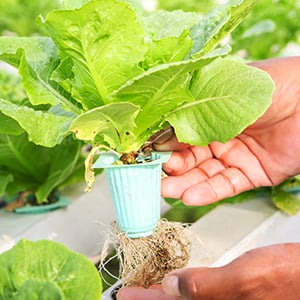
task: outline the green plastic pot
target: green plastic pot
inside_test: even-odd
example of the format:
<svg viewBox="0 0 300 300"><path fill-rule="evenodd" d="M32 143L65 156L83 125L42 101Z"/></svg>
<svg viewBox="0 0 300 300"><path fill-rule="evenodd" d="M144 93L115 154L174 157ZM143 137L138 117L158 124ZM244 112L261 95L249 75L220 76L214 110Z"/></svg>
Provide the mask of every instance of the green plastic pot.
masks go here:
<svg viewBox="0 0 300 300"><path fill-rule="evenodd" d="M151 234L155 228L160 218L161 188L161 181L162 163L167 161L170 155L169 151L160 153L156 152L151 152L151 162L146 162L127 165L118 165L113 163L119 159L117 155L111 152L107 152L100 155L100 156L93 166L93 168L104 168L104 172L106 176L112 198L118 224L122 232L126 233L129 238L138 238L147 236Z"/></svg>

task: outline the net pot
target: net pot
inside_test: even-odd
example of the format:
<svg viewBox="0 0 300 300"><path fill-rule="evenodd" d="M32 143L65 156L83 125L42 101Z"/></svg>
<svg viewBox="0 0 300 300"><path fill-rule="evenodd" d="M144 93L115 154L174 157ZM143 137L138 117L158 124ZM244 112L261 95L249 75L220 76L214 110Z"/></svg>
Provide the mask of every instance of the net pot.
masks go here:
<svg viewBox="0 0 300 300"><path fill-rule="evenodd" d="M100 156L93 166L93 168L103 168L106 176L112 198L118 224L122 232L126 233L129 238L138 238L147 236L151 234L155 228L160 218L160 206L161 198L160 194L161 182L162 163L168 160L170 153L162 153L152 152L150 162L136 163L138 164L122 165L114 164L115 161L119 159L117 155L111 152L107 152L100 155Z"/></svg>

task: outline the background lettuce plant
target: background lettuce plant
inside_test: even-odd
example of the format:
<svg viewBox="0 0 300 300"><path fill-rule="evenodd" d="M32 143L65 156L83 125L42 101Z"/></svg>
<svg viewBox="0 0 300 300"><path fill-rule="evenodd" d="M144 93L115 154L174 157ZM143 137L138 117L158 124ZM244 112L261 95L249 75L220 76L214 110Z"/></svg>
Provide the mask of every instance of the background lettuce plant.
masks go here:
<svg viewBox="0 0 300 300"><path fill-rule="evenodd" d="M24 130L15 120L1 113L0 114L0 195L5 195L9 198L21 192L25 192L29 191L35 195L36 201L39 204L48 202L48 197L60 188L67 184L84 179L83 172L84 174L84 154L82 151L82 142L75 140L70 136L65 138L58 144L51 148L37 145L29 141L27 133ZM23 89L19 77L3 68L0 71L0 80L1 84L0 97L12 103L17 107L21 106L29 109L31 106ZM40 124L31 124L38 130Z"/></svg>
<svg viewBox="0 0 300 300"><path fill-rule="evenodd" d="M58 243L52 241L44 240L34 242L22 239L10 250L5 252L0 255L0 299L5 300L11 300L30 299L32 300L61 299L71 300L76 299L97 300L101 299L102 285L100 277L96 268L84 255L77 253Z"/></svg>

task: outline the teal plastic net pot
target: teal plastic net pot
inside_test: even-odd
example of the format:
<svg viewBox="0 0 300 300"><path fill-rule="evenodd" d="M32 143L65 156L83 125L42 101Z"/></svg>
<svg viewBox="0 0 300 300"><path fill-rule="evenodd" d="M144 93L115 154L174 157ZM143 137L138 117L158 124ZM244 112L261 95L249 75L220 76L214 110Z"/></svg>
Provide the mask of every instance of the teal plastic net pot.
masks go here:
<svg viewBox="0 0 300 300"><path fill-rule="evenodd" d="M111 165L118 157L111 152L102 154L93 166L93 168L104 168L107 180L112 198L118 224L122 232L126 233L128 237L133 238L145 237L151 234L155 228L160 218L160 204L161 198L160 194L162 162L166 162L171 153L157 153L155 152L151 154L152 161L151 162L128 165Z"/></svg>

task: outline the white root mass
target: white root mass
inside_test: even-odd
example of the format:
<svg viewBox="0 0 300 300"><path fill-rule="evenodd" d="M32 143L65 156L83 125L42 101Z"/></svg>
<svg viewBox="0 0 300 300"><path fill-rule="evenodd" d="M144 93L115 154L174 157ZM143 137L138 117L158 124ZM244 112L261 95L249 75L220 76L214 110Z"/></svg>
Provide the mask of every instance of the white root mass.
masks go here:
<svg viewBox="0 0 300 300"><path fill-rule="evenodd" d="M166 274L175 269L186 267L190 258L191 246L191 241L188 227L180 223L174 222L170 222L166 220L160 220L154 232L149 236L141 238L129 238L117 228L114 237L109 237L111 243L114 239L118 239L113 243L117 252L117 256L120 262L120 278L122 282L122 286L139 286L147 288L153 284L160 283ZM104 256L100 265L100 270L105 269Z"/></svg>

